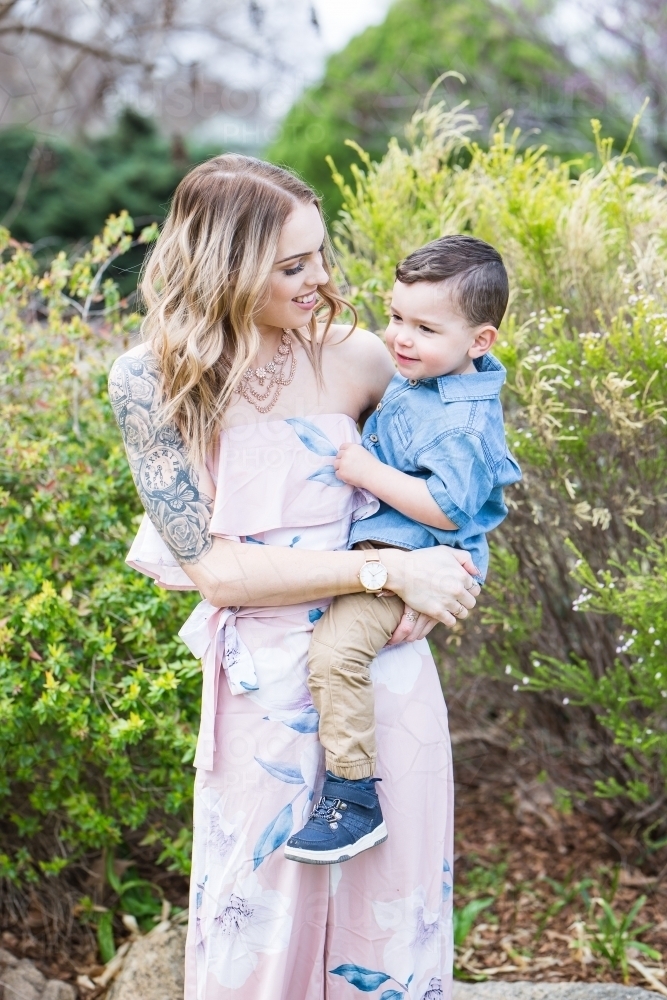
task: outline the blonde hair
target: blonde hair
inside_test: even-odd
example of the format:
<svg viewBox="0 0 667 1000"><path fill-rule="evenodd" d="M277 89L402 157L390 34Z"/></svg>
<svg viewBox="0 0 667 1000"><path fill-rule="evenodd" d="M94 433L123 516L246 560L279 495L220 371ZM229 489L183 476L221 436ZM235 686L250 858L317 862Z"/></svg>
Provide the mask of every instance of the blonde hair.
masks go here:
<svg viewBox="0 0 667 1000"><path fill-rule="evenodd" d="M285 169L241 154L225 154L213 158L191 170L178 185L163 229L146 261L140 287L147 310L142 330L158 365L161 382L163 423L174 422L179 427L192 461L202 463L221 425L226 410L246 368L260 350L261 336L253 318L266 302L281 229L297 203L315 204L322 215L319 199L310 187ZM298 330L290 331L306 351L320 385L322 348L332 322L345 306L354 310L341 296L331 276L333 253L327 234L322 263L330 279L318 288L320 310L327 309L324 336L318 338L316 314L311 317L307 337Z"/></svg>

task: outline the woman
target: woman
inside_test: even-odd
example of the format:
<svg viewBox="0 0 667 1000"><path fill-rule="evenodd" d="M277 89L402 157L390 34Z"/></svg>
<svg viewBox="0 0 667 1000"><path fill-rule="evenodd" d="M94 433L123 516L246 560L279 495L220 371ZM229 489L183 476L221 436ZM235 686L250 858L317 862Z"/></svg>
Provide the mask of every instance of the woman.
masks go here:
<svg viewBox="0 0 667 1000"><path fill-rule="evenodd" d="M305 674L309 632L331 596L363 590L358 575L366 553L345 550L350 522L377 509L374 498L335 479L331 462L342 441L358 440L356 425L377 404L394 371L381 340L366 331L332 324L344 304L331 278L329 245L318 199L306 185L281 168L230 153L194 169L179 185L169 216L146 267L142 290L147 306L144 343L117 360L110 375L110 394L146 515L127 560L164 586L197 588L206 599L180 633L204 661L202 720L197 751L191 906L186 961L186 1000L343 1000L381 989L383 1000L448 998L451 994L452 773L445 705L424 636L437 619L451 626L474 606L477 589L464 567L466 555L443 547L415 552L383 551L389 587L420 614L405 617L393 639L412 641L383 650L374 667L381 800L389 831L388 842L339 866L302 865L284 858L283 844L309 817L325 770Z"/></svg>

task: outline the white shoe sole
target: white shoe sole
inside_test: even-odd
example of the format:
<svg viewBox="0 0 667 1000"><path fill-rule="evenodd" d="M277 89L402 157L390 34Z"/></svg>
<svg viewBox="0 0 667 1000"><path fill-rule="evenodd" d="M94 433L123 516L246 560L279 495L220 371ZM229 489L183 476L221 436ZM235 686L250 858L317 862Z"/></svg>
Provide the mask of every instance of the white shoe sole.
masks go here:
<svg viewBox="0 0 667 1000"><path fill-rule="evenodd" d="M353 844L330 850L322 851L285 847L284 852L286 858L294 861L311 864L332 864L346 861L359 854L386 841L388 836L388 832L384 820L379 826Z"/></svg>

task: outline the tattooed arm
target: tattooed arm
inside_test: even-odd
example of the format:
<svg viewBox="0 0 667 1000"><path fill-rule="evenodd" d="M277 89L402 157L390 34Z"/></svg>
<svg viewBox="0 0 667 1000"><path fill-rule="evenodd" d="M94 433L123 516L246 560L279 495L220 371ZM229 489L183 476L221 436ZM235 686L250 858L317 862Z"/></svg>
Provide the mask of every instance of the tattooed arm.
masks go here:
<svg viewBox="0 0 667 1000"><path fill-rule="evenodd" d="M145 510L165 543L201 593L215 606L282 606L362 591L358 575L366 554L360 551L330 552L244 544L210 536L213 501L205 492L205 471L200 475L188 460L186 448L178 429L172 425L161 425L158 372L150 354L126 354L114 363L109 378L109 392L116 419L121 430L134 480ZM450 611L473 607L479 588L465 589L474 583L461 564L468 556L443 546L408 553L390 549L383 550L382 558L389 572L387 586L404 599L410 607L452 626L457 622Z"/></svg>
<svg viewBox="0 0 667 1000"><path fill-rule="evenodd" d="M213 500L199 489L199 476L188 460L184 443L179 430L173 425L160 426L158 374L151 354L142 356L124 355L114 363L109 378L109 391L112 407L123 437L130 467L142 503L151 521L178 562L183 565L197 563L212 547L210 524L213 506Z"/></svg>

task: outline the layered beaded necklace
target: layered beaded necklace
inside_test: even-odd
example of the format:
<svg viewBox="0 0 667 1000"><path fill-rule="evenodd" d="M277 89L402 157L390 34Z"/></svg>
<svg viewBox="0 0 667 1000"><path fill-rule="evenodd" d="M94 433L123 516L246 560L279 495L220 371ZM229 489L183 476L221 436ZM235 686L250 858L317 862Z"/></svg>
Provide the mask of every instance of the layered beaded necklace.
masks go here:
<svg viewBox="0 0 667 1000"><path fill-rule="evenodd" d="M293 352L292 341L288 333L284 330L282 335L281 342L277 352L268 364L255 369L249 368L244 374L236 390L240 394L261 413L267 413L273 408L281 392L283 386L289 385L293 379L296 367L296 359ZM259 390L252 384L254 379L259 383ZM283 374L289 363L289 375Z"/></svg>

